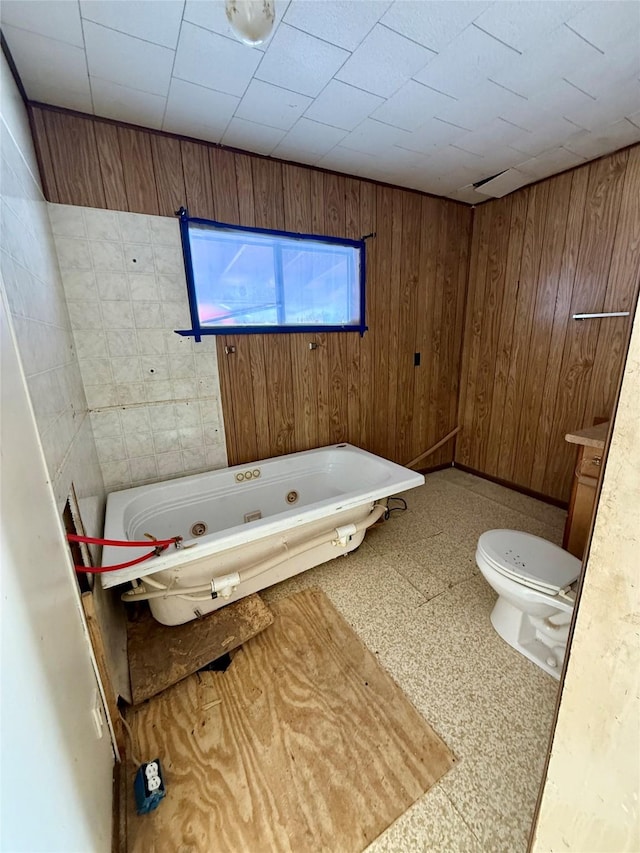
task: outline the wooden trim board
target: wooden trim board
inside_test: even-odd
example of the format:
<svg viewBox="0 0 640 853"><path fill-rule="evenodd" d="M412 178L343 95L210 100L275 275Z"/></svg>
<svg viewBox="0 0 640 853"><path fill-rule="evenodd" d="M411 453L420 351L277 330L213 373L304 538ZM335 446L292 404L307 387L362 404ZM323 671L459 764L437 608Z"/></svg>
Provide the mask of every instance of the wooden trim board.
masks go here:
<svg viewBox="0 0 640 853"><path fill-rule="evenodd" d="M274 616L258 595L251 595L226 606L200 619L181 625L169 627L161 624L154 619L147 608L142 609L128 624L128 649L133 705L138 704L157 694L241 645L272 624Z"/></svg>
<svg viewBox="0 0 640 853"><path fill-rule="evenodd" d="M226 673L203 672L186 680L129 713L140 759L161 758L168 793L155 813L135 818L130 793L129 853L175 850L204 851L269 851L359 853L453 766L455 758L320 590L307 590L272 604L275 623L241 648Z"/></svg>

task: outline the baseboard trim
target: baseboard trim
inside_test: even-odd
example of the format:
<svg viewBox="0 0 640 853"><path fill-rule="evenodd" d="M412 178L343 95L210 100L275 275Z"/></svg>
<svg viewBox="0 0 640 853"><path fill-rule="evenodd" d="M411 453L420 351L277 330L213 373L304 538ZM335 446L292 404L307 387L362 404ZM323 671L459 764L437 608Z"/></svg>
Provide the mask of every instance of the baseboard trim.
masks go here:
<svg viewBox="0 0 640 853"><path fill-rule="evenodd" d="M452 464L455 468L482 478L525 495L565 510L568 509L568 501L564 501L527 488L512 482L482 472L460 463L454 461Z"/></svg>
<svg viewBox="0 0 640 853"><path fill-rule="evenodd" d="M433 473L437 471L447 469L453 467L454 464L452 460L438 465L426 468L417 469L417 472L425 475Z"/></svg>

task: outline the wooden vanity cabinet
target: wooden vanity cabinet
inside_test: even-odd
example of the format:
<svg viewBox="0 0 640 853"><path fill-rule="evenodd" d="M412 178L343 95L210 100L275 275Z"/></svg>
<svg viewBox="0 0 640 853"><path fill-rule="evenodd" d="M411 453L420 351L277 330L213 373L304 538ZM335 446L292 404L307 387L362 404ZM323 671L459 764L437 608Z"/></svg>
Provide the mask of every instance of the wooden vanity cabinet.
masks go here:
<svg viewBox="0 0 640 853"><path fill-rule="evenodd" d="M569 442L578 445L576 465L563 541L563 547L579 559L583 557L588 538L595 506L597 490L602 468L604 449L609 423L605 422L593 427L567 434L565 438Z"/></svg>

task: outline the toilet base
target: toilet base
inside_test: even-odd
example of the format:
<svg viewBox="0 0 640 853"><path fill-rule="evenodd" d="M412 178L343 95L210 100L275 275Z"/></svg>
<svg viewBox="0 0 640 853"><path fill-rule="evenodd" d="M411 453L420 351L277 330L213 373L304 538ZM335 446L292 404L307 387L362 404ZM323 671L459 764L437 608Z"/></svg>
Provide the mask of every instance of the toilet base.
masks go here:
<svg viewBox="0 0 640 853"><path fill-rule="evenodd" d="M501 638L511 646L557 680L559 680L564 658L568 633L568 625L550 629L547 621L525 613L503 597L499 597L491 614L492 625ZM554 642L554 638L549 636L550 632L562 635L558 642Z"/></svg>

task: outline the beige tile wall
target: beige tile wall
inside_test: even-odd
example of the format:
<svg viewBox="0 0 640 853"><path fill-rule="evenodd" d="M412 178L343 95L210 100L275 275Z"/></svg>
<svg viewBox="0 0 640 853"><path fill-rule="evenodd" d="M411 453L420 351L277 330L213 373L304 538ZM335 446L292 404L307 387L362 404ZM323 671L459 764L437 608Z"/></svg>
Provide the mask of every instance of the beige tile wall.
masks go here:
<svg viewBox="0 0 640 853"><path fill-rule="evenodd" d="M79 362L105 485L111 490L224 466L227 462L214 337L205 338L200 344L174 333L176 328L188 328L190 323L178 222L171 218L51 204L49 210Z"/></svg>
<svg viewBox="0 0 640 853"><path fill-rule="evenodd" d="M2 118L0 125L0 224L1 231L0 266L3 286L37 424L58 509L63 509L73 480L79 498L94 496L103 499L104 489L89 419L83 384L78 363L45 200L42 193L26 115L17 90L3 62Z"/></svg>

